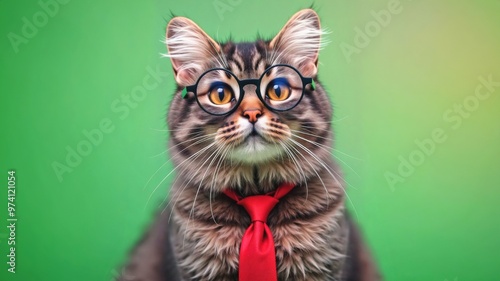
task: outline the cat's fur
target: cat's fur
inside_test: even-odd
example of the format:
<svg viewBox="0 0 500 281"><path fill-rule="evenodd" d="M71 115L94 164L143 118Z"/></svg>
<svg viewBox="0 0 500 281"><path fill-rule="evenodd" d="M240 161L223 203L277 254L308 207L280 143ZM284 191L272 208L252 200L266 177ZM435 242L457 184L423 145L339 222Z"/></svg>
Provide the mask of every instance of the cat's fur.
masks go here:
<svg viewBox="0 0 500 281"><path fill-rule="evenodd" d="M172 187L169 203L135 249L119 280L125 281L140 280L149 281L172 280L237 280L239 246L243 233L250 223L247 213L220 191L231 187L243 196L267 193L274 190L280 182L293 182L297 186L271 211L267 222L272 231L276 247L278 280L380 280L367 249L364 245L357 230L347 216L344 205L345 193L339 169L330 154L333 136L331 130L332 108L327 94L317 79L317 66L322 32L317 14L308 8L294 15L275 38L269 41L260 40L250 43L217 43L188 18L174 17L167 26L167 45L178 87L172 102L167 120L171 133L169 146L173 161L177 168L177 175ZM194 84L201 73L210 68L219 67L228 69L240 79L258 78L267 67L280 63L290 64L295 67L306 77L313 77L316 82L315 90L308 86L301 102L292 110L278 113L267 109L256 96L254 85L246 86L244 99L237 111L228 116L212 116L201 110L191 93L186 100L181 98L180 91L186 86ZM247 110L258 110L260 114L254 126L248 119ZM262 136L246 138L254 128Z"/></svg>

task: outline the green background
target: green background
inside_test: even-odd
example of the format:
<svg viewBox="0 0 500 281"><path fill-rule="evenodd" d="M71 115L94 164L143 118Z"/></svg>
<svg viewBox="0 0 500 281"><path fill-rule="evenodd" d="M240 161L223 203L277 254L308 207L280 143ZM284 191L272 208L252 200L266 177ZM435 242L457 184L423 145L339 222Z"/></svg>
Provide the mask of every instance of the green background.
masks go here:
<svg viewBox="0 0 500 281"><path fill-rule="evenodd" d="M44 23L43 9L37 1L0 1L1 112L0 182L0 280L110 280L116 275L129 249L140 235L167 193L172 176L161 182L173 167L166 163L165 145L168 137L164 120L174 85L169 59L160 57L165 52L164 29L171 13L190 17L216 39L252 40L258 32L267 37L273 36L293 13L312 4L308 1L260 1L238 0L194 1L72 1L61 5ZM336 157L340 158L349 187L350 207L360 223L387 280L457 281L500 280L500 176L500 86L483 100L473 98L481 76L500 82L500 1L400 1L401 12L393 15L386 26L374 25L375 13L386 9L391 1L324 1L314 2L325 28L329 30L329 44L320 54L320 79L329 90L335 107ZM7 273L7 172L15 168L17 177L17 265L15 274ZM82 145L86 155L59 179L53 167L54 161L66 165L67 149L76 149ZM140 101L127 104L125 99L149 78L148 68L162 72L158 83L145 92ZM363 30L368 26L372 33L356 52L347 57L340 46L355 45L356 28ZM89 147L84 131L95 132L103 120L114 129ZM444 132L445 141L431 141L435 148L425 155L416 143L431 138L435 129ZM23 19L39 24L35 31L26 29ZM413 161L412 168L398 172L401 162ZM12 34L26 38L19 45L11 44ZM402 181L391 185L386 178L390 172ZM462 115L453 110L465 101L468 105Z"/></svg>

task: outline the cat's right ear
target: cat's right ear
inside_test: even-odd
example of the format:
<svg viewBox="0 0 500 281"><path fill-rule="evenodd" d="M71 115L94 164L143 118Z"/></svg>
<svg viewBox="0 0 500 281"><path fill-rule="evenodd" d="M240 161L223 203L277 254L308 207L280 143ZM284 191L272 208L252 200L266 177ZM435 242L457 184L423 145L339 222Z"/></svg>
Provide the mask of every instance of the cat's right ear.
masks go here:
<svg viewBox="0 0 500 281"><path fill-rule="evenodd" d="M298 68L303 76L316 77L319 52L322 46L321 39L324 32L321 28L318 14L313 9L304 9L293 15L278 34L269 44L272 49L289 58L290 63Z"/></svg>
<svg viewBox="0 0 500 281"><path fill-rule="evenodd" d="M195 84L198 77L203 70L205 65L209 59L220 53L220 46L202 30L199 26L189 19L184 17L174 17L168 24L166 30L166 41L168 52L174 71L175 79L179 85L184 87L190 85Z"/></svg>

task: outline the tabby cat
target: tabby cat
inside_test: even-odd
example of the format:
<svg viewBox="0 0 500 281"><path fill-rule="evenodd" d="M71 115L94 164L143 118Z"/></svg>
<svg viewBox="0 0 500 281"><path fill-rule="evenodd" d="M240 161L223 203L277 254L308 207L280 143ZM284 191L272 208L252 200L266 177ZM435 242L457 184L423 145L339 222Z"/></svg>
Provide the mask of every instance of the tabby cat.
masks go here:
<svg viewBox="0 0 500 281"><path fill-rule="evenodd" d="M281 200L268 216L267 222L274 238L278 280L381 280L373 262L356 228L346 214L344 186L339 168L330 155L333 135L331 128L332 110L328 95L317 79L319 50L322 46L321 39L323 33L317 13L311 9L304 9L295 14L272 40L238 43L230 42L220 43L213 40L191 20L183 17L175 17L167 24L166 43L177 86L169 111L167 121L171 133L169 148L177 172L168 203L134 250L119 279L123 281L196 280L238 280L240 241L251 221L245 210L222 192L227 189L233 190L242 197L273 192L279 184L286 182L296 186Z"/></svg>

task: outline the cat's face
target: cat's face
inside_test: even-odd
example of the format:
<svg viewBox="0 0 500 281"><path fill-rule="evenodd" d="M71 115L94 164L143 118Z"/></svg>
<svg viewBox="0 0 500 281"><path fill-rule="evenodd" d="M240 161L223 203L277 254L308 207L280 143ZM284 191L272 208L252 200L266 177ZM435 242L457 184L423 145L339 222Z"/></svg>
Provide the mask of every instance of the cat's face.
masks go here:
<svg viewBox="0 0 500 281"><path fill-rule="evenodd" d="M173 18L167 26L167 45L178 87L169 112L168 121L173 141L178 155L185 155L176 161L198 161L200 166L219 165L223 160L242 165L264 165L272 162L303 161L309 158L314 163L314 157L303 152L309 151L314 152L322 145L329 146L331 107L326 94L319 83L314 90L312 84L303 84L300 76L316 79L321 32L318 15L312 10L308 9L299 12L290 19L276 37L269 41L260 40L250 43L229 43L220 44L214 41L191 20L180 17ZM268 68L279 64L288 64L298 71L299 76L288 68L274 68L263 74ZM197 84L197 90L189 92L184 99L180 96L184 88ZM260 83L250 83L239 88L238 81L260 78ZM214 68L221 68L230 71L218 70L203 76L206 71ZM287 108L286 102L297 106L285 111L273 110ZM229 114L215 115L210 113L229 112ZM285 82L276 78L286 77ZM205 157L196 157L204 153Z"/></svg>

